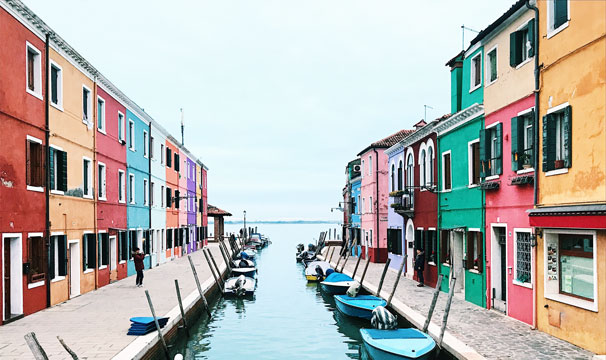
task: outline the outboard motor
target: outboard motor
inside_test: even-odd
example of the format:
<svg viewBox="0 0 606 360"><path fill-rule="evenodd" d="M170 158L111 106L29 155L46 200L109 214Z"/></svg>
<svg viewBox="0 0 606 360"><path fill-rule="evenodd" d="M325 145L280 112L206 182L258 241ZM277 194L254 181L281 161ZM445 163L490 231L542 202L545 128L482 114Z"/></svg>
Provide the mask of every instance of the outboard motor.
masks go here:
<svg viewBox="0 0 606 360"><path fill-rule="evenodd" d="M372 311L371 324L375 329L384 330L392 330L397 328L397 318L392 314L383 306L378 306Z"/></svg>
<svg viewBox="0 0 606 360"><path fill-rule="evenodd" d="M335 270L331 268L330 268L326 270L326 274L325 274L327 278L330 274L331 274L335 272Z"/></svg>
<svg viewBox="0 0 606 360"><path fill-rule="evenodd" d="M309 245L308 243L308 250L311 251L315 251L316 247L315 245L310 243Z"/></svg>
<svg viewBox="0 0 606 360"><path fill-rule="evenodd" d="M240 275L237 279L235 283L235 287L234 291L237 296L242 296L245 294L246 290L244 287L244 286L246 282L246 278L244 275Z"/></svg>
<svg viewBox="0 0 606 360"><path fill-rule="evenodd" d="M239 261L238 266L239 268L243 268L248 267L248 261L243 259Z"/></svg>
<svg viewBox="0 0 606 360"><path fill-rule="evenodd" d="M354 283L348 288L346 295L350 297L355 297L358 295L360 288L360 284L356 281L352 282Z"/></svg>
<svg viewBox="0 0 606 360"><path fill-rule="evenodd" d="M297 253L301 253L304 249L305 248L303 244L298 244L297 247Z"/></svg>
<svg viewBox="0 0 606 360"><path fill-rule="evenodd" d="M322 280L323 279L325 275L323 270L321 266L319 265L318 264L315 268L315 270L318 280Z"/></svg>

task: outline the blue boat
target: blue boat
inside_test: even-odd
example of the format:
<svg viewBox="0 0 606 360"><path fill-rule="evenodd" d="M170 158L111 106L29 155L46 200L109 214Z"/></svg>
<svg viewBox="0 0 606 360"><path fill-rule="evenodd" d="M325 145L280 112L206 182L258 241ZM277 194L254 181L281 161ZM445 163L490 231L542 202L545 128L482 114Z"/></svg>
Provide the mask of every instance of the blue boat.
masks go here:
<svg viewBox="0 0 606 360"><path fill-rule="evenodd" d="M346 295L335 295L335 304L340 311L348 316L357 317L370 320L372 316L372 311L378 306L386 306L386 301L378 297L370 295L359 295L355 297L350 297Z"/></svg>
<svg viewBox="0 0 606 360"><path fill-rule="evenodd" d="M365 347L372 359L377 360L396 360L409 359L424 360L432 358L436 344L432 337L414 328L408 328L404 329L387 330L369 329L360 329L360 333L362 337Z"/></svg>
<svg viewBox="0 0 606 360"><path fill-rule="evenodd" d="M355 282L350 276L340 273L334 272L327 276L324 281L321 282L321 286L322 290L329 294L336 295L342 295L346 293L348 288Z"/></svg>

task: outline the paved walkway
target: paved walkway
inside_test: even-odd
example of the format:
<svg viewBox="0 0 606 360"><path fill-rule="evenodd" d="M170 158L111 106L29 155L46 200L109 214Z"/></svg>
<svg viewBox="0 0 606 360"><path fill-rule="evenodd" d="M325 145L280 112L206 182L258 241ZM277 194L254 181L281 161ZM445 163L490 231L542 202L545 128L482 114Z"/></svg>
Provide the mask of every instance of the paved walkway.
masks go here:
<svg viewBox="0 0 606 360"><path fill-rule="evenodd" d="M72 359L57 340L56 336L60 336L73 351L82 359L110 359L139 337L126 335L130 323L129 318L135 316L151 316L144 290L149 290L157 315L164 315L178 305L174 283L174 279L178 279L183 299L197 290L187 257L182 257L144 272L144 288L136 288L134 275L94 291L87 293L63 303L28 316L15 322L0 326L0 359L34 359L24 339L24 335L33 331L50 359ZM202 251L197 251L191 255L197 270L200 282L203 283L212 277ZM223 267L224 262L217 244L209 244L212 253L219 266Z"/></svg>
<svg viewBox="0 0 606 360"><path fill-rule="evenodd" d="M445 340L451 335L450 342L470 348L467 358L508 359L592 359L594 354L569 343L537 330L532 330L528 325L499 313L479 307L455 296L452 301ZM421 324L425 321L433 295L433 289L429 287L417 287L417 282L401 276L392 304L401 312L406 312L413 321ZM363 285L371 290L376 291L385 265L370 263ZM439 296L430 327L430 333L438 333L447 299L447 294L442 292ZM397 270L389 268L380 295L387 299L391 293L397 276ZM352 257L346 262L345 273L352 275L357 259ZM355 279L360 279L365 265L365 260L361 260ZM331 260L334 267L338 258L338 249ZM344 262L339 265L339 270Z"/></svg>

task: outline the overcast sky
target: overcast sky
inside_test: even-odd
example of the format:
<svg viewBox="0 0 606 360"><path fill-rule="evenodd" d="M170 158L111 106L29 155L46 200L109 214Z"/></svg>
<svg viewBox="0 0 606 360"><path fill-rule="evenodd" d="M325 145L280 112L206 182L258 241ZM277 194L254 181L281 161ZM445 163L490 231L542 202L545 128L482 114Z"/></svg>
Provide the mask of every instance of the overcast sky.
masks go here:
<svg viewBox="0 0 606 360"><path fill-rule="evenodd" d="M409 128L424 116L424 104L432 106L427 115L431 120L450 110L450 75L445 63L462 49L461 24L480 31L513 5L513 0L453 0L395 1L317 0L297 1L277 0L155 1L23 0L31 9L126 94L176 137L180 139L180 107L185 111L185 145L209 167L209 203L230 211L239 219L247 209L247 219L340 219L341 213L329 211L340 202L345 179L344 166L370 143L404 128ZM466 32L466 46L475 34Z"/></svg>

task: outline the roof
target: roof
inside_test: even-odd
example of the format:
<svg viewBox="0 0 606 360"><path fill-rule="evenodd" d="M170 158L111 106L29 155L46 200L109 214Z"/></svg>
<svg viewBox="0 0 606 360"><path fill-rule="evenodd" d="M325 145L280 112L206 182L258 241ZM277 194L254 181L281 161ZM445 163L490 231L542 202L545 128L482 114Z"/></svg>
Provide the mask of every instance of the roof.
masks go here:
<svg viewBox="0 0 606 360"><path fill-rule="evenodd" d="M487 27L478 33L478 34L475 38L470 41L470 46L472 46L480 41L489 34L507 19L520 9L525 6L526 0L518 0L503 14L496 20Z"/></svg>
<svg viewBox="0 0 606 360"><path fill-rule="evenodd" d="M232 216L232 214L226 211L209 204L208 205L208 216L213 217L217 217Z"/></svg>
<svg viewBox="0 0 606 360"><path fill-rule="evenodd" d="M446 66L453 67L457 61L462 61L465 50L463 50L460 52L448 61L445 65Z"/></svg>
<svg viewBox="0 0 606 360"><path fill-rule="evenodd" d="M403 129L387 137L372 143L364 149L357 154L359 156L364 153L368 150L374 148L388 148L396 144L414 132L415 130Z"/></svg>

